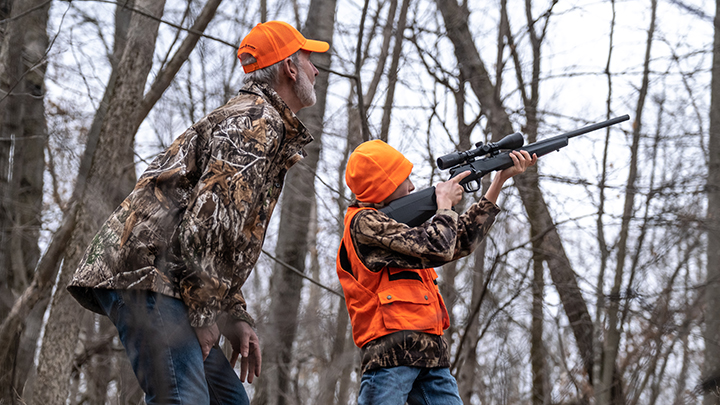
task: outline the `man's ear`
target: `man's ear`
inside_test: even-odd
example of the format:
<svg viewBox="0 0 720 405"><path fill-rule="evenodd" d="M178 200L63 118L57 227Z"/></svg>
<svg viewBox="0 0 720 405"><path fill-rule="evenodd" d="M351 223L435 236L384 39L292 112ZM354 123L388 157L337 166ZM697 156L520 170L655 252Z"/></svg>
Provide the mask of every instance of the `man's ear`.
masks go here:
<svg viewBox="0 0 720 405"><path fill-rule="evenodd" d="M290 58L287 58L283 60L282 65L282 69L286 76L292 80L293 81L295 81L297 77L298 71L298 67L294 64Z"/></svg>

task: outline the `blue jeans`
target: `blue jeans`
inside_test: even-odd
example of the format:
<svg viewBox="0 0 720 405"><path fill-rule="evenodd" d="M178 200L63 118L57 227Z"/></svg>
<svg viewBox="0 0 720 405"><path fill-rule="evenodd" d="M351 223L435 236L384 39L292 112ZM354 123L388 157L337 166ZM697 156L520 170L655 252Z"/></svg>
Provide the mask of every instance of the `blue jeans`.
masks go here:
<svg viewBox="0 0 720 405"><path fill-rule="evenodd" d="M181 300L147 291L133 290L107 290L97 289L93 291L99 304L116 327L138 381L145 394L145 400L148 405L159 404L175 404L182 405L209 404L217 405L234 404L249 405L249 400L242 383L220 348L214 347L204 362L196 335L188 320L186 307Z"/></svg>
<svg viewBox="0 0 720 405"><path fill-rule="evenodd" d="M449 368L428 368L401 366L398 367L374 369L363 374L358 401L358 405L404 405L407 401L408 405L462 405L462 401L459 395L456 380L450 373Z"/></svg>

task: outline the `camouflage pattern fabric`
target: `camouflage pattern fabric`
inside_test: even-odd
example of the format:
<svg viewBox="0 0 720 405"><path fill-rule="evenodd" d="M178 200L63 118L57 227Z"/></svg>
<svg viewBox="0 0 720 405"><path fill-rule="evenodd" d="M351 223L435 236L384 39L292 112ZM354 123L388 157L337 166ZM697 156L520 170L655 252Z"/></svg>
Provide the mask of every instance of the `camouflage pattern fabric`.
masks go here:
<svg viewBox="0 0 720 405"><path fill-rule="evenodd" d="M102 313L90 290L94 288L148 290L181 299L188 307L190 322L193 327L211 326L222 312L253 325L253 319L246 311L246 303L241 290L260 253L269 220L279 197L287 170L304 156L303 147L312 141L312 137L296 116L270 86L252 82L245 85L237 96L196 123L181 135L149 165L130 194L103 225L90 244L68 288L72 295L86 308Z"/></svg>
<svg viewBox="0 0 720 405"><path fill-rule="evenodd" d="M440 266L468 255L473 251L487 234L500 210L495 204L482 197L480 201L472 205L464 214L460 215L449 209L439 210L433 219L420 226L414 228L393 220L379 210L364 210L357 214L351 225L351 236L359 258L371 271L380 271L386 267L420 269ZM361 206L375 207L375 204L355 203Z"/></svg>
<svg viewBox="0 0 720 405"><path fill-rule="evenodd" d="M435 335L413 331L399 331L371 341L362 348L362 373L375 369L402 366L422 367L426 368L449 367L450 365L448 344L443 335Z"/></svg>
<svg viewBox="0 0 720 405"><path fill-rule="evenodd" d="M488 232L501 208L484 198L472 205L464 214L460 215L451 210L439 210L433 219L418 227L411 227L393 220L378 210L363 210L352 219L350 233L359 258L368 269L378 272L387 267L414 269L437 267L470 254L488 233ZM362 348L362 373L374 369L401 366L428 367L449 367L449 355L448 344L444 337L415 331L401 331L372 340ZM381 208L377 204L360 203L356 201L355 205Z"/></svg>

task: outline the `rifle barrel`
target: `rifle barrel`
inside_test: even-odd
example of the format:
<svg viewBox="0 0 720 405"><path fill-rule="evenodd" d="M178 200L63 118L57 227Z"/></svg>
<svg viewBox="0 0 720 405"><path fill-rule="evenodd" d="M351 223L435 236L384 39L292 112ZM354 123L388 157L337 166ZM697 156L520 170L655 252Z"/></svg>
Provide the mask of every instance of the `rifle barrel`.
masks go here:
<svg viewBox="0 0 720 405"><path fill-rule="evenodd" d="M622 116L613 118L602 122L589 125L585 127L568 132L559 136L571 138L577 136L603 128L613 125L617 123L625 121L629 119L629 115L626 114Z"/></svg>

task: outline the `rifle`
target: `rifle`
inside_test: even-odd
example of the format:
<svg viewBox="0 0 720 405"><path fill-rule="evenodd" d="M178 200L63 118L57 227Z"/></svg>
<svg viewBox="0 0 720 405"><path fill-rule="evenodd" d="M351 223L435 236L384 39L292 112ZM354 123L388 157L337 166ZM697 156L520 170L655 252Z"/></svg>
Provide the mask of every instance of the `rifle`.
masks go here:
<svg viewBox="0 0 720 405"><path fill-rule="evenodd" d="M465 152L455 152L437 158L438 167L442 170L449 169L450 179L468 170L472 173L459 183L466 192L473 192L478 190L480 186L479 180L488 173L505 169L513 166L513 162L509 155L511 150L526 150L531 156L535 154L539 157L568 146L568 139L628 120L628 114L608 120L594 124L524 146L523 134L518 132L505 136L499 142L484 144L480 142L476 144L476 148ZM437 210L435 187L430 187L395 200L379 210L393 219L406 224L412 227L420 225L433 216Z"/></svg>

